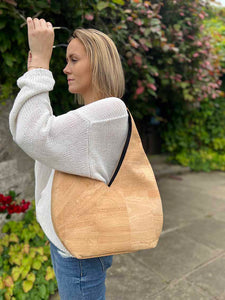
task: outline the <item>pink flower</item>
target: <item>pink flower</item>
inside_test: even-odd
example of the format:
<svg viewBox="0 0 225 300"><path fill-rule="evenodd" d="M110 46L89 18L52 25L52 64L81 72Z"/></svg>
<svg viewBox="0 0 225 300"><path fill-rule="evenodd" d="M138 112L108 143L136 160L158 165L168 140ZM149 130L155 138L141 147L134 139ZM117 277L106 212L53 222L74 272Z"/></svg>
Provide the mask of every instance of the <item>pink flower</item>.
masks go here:
<svg viewBox="0 0 225 300"><path fill-rule="evenodd" d="M141 33L144 33L145 31L146 30L142 27L139 28L141 29L139 29Z"/></svg>
<svg viewBox="0 0 225 300"><path fill-rule="evenodd" d="M86 13L85 15L85 19L89 20L87 21L92 21L94 18L93 14Z"/></svg>
<svg viewBox="0 0 225 300"><path fill-rule="evenodd" d="M133 39L130 37L129 36L129 41L132 47L137 48L138 48L139 44Z"/></svg>
<svg viewBox="0 0 225 300"><path fill-rule="evenodd" d="M135 55L134 58L135 61L139 67L142 65L142 57L138 55Z"/></svg>
<svg viewBox="0 0 225 300"><path fill-rule="evenodd" d="M133 17L129 16L128 18L127 16L127 21L133 21Z"/></svg>
<svg viewBox="0 0 225 300"><path fill-rule="evenodd" d="M138 87L142 86L142 81L141 80L137 80Z"/></svg>
<svg viewBox="0 0 225 300"><path fill-rule="evenodd" d="M144 88L145 87L141 86L136 89L136 93L134 94L138 95L142 94L144 92Z"/></svg>
<svg viewBox="0 0 225 300"><path fill-rule="evenodd" d="M187 37L190 39L194 40L195 39L194 36L188 35Z"/></svg>
<svg viewBox="0 0 225 300"><path fill-rule="evenodd" d="M202 42L201 41L197 41L196 44L198 46L202 46Z"/></svg>
<svg viewBox="0 0 225 300"><path fill-rule="evenodd" d="M184 13L182 12L181 11L180 16L184 16Z"/></svg>
<svg viewBox="0 0 225 300"><path fill-rule="evenodd" d="M150 83L149 84L148 82L147 87L153 90L154 91L158 90L157 89L157 88L154 84Z"/></svg>
<svg viewBox="0 0 225 300"><path fill-rule="evenodd" d="M201 13L200 12L199 17L202 19L204 19L204 15Z"/></svg>
<svg viewBox="0 0 225 300"><path fill-rule="evenodd" d="M198 57L199 55L197 52L193 54L193 57Z"/></svg>
<svg viewBox="0 0 225 300"><path fill-rule="evenodd" d="M134 23L138 25L139 26L143 25L142 24L142 21L140 19L136 19Z"/></svg>
<svg viewBox="0 0 225 300"><path fill-rule="evenodd" d="M128 59L128 61L127 62L130 67L132 64L132 59Z"/></svg>

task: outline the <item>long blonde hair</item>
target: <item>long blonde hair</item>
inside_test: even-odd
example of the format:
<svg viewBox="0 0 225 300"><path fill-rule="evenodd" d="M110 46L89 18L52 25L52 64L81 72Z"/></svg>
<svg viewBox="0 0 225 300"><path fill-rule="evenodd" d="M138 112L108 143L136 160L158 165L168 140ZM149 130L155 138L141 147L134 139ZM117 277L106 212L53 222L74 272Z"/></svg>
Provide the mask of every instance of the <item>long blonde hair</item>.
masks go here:
<svg viewBox="0 0 225 300"><path fill-rule="evenodd" d="M83 44L86 50L88 56L90 60L92 73L92 84L100 98L112 97L116 97L120 98L123 96L125 89L125 83L124 74L119 54L115 45L113 41L107 35L102 32L95 29L89 29L79 28L74 31L72 36L69 41L70 42L74 38L78 38ZM77 95L77 99L79 104L84 104L83 99L81 95Z"/></svg>

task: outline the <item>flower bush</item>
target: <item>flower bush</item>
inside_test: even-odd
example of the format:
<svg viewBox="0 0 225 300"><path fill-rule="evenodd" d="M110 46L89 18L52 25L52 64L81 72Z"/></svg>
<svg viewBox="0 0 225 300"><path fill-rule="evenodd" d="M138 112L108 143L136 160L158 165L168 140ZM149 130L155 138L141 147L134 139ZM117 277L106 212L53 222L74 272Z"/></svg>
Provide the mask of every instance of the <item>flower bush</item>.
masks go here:
<svg viewBox="0 0 225 300"><path fill-rule="evenodd" d="M4 29L0 32L0 50L2 58L5 63L0 76L1 89L1 96L4 101L10 91L14 90L14 84L19 75L25 71L26 66L25 62L28 49L26 28L24 24L24 17L37 15L47 19L57 26L65 26L72 30L80 26L97 28L110 35L116 43L120 53L125 73L127 90L124 99L136 117L141 118L145 115L155 115L160 121L169 120L169 116L166 112L162 103L166 102L187 101L200 101L207 97L216 98L220 92L219 88L221 83L219 77L221 70L217 56L212 54L209 35L203 35L203 21L207 15L205 9L207 2L202 0L180 1L171 0L167 1L133 1L115 0L106 2L97 0L91 2L84 0L78 5L76 1L71 1L63 3L59 2L42 0L34 3L27 0L22 2L6 1L0 3L0 29ZM56 79L56 85L51 97L53 106L56 114L68 111L73 105L71 99L74 97L64 92L67 90L66 79L62 72L65 62L65 49L56 48L53 52L51 68ZM56 31L56 43L65 42L68 37L67 32ZM161 117L156 114L158 107L161 112ZM7 38L9 34L14 37L11 41ZM20 52L15 50L22 47Z"/></svg>
<svg viewBox="0 0 225 300"><path fill-rule="evenodd" d="M32 202L32 207L26 212L23 220L18 222L14 221L10 221L4 225L2 231L4 235L0 240L0 299L13 300L20 300L33 299L31 300L49 299L50 294L54 294L57 289L57 284L52 266L51 264L49 243L41 228L35 219L34 202Z"/></svg>
<svg viewBox="0 0 225 300"><path fill-rule="evenodd" d="M0 194L0 213L7 213L7 217L10 218L11 215L15 213L19 213L26 212L30 205L30 203L29 201L25 201L24 199L19 202L16 199L17 196L15 192L13 191L9 191L9 194L5 196L2 194Z"/></svg>
<svg viewBox="0 0 225 300"><path fill-rule="evenodd" d="M205 102L208 98L212 102L219 97L224 97L224 93L221 89L223 70L220 53L215 50L215 42L206 26L206 20L212 10L207 0L172 0L164 1L160 0L144 1L138 0L86 1L53 1L42 0L34 2L27 0L21 2L3 0L0 5L0 56L4 62L1 70L0 79L1 90L0 97L4 102L11 92L17 92L15 85L16 79L25 72L28 48L25 21L26 16L38 16L50 20L54 26L64 26L72 30L78 27L94 27L108 34L115 41L120 53L126 80L126 92L123 99L136 119L153 120L162 135L165 151L169 151L175 147L170 147L167 136L176 141L176 136L171 135L179 130L178 124L186 125L186 123L179 123L180 115L189 113L190 105L195 110L198 103ZM57 83L51 95L51 101L55 115L61 114L78 107L74 102L73 96L66 92L67 88L67 83L62 71L65 65L65 48L55 48L50 65ZM55 31L56 44L65 43L68 37L68 31ZM177 151L171 154L177 155ZM8 39L9 35L14 38Z"/></svg>

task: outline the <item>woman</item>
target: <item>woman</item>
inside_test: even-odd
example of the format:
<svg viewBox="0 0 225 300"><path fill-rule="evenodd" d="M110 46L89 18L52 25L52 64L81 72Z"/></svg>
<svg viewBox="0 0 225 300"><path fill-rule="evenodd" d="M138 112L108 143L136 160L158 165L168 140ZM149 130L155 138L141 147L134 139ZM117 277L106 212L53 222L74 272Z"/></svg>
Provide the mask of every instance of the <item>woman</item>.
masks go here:
<svg viewBox="0 0 225 300"><path fill-rule="evenodd" d="M69 43L66 56L67 64L63 71L67 76L69 92L78 95L84 102L84 106L57 117L53 115L48 93L53 89L54 81L52 74L49 70L49 63L51 58L54 39L54 30L51 23L42 20L27 18L28 36L30 50L28 60L28 71L16 81L20 89L9 116L10 130L14 140L27 154L35 160L35 191L36 213L37 219L50 242L51 257L58 284L59 293L62 300L83 299L96 300L105 299L105 282L106 270L112 265L112 256L80 260L72 256L65 248L59 239L54 230L51 218L51 188L55 169L64 172L92 178L108 183L118 162L126 139L128 128L128 116L126 107L121 98L124 92L124 77L119 56L116 47L110 38L104 34L94 29L79 29L75 31Z"/></svg>

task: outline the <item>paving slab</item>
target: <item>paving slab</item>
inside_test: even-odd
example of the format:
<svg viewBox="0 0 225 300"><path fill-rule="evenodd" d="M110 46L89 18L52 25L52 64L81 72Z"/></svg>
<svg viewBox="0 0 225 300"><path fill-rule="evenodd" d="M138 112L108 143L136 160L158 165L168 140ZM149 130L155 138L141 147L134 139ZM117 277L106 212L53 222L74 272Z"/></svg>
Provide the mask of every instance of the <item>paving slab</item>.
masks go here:
<svg viewBox="0 0 225 300"><path fill-rule="evenodd" d="M207 265L195 272L186 278L187 281L192 283L208 293L211 297L216 297L221 295L221 294L225 295L225 252L222 257L217 257L219 258L207 264Z"/></svg>
<svg viewBox="0 0 225 300"><path fill-rule="evenodd" d="M158 182L159 189L160 191L163 204L164 216L164 230L177 227L182 226L202 217L214 215L221 211L225 211L225 190L220 190L217 194L217 198L215 195L211 196L206 190L202 188L201 183L196 188L196 183L197 179L195 173L191 173L194 177L193 182L194 186L190 186L190 181L188 178L188 185L186 178L190 176L190 174L182 175L179 180L175 180L171 178L161 178ZM210 177L218 178L218 176L221 181L221 176L220 172L212 174L206 174ZM214 179L214 189L218 190L218 181ZM202 182L202 173L197 173L200 177L200 182ZM221 183L219 181L219 186Z"/></svg>
<svg viewBox="0 0 225 300"><path fill-rule="evenodd" d="M150 299L153 300L203 300L210 299L210 295L206 292L187 281L185 280L181 280L178 284L174 286L175 285L168 286L168 288L158 295L156 295Z"/></svg>
<svg viewBox="0 0 225 300"><path fill-rule="evenodd" d="M213 249L225 249L225 220L223 221L217 220L211 217L206 218L208 217L195 221L190 225L178 230L177 231L189 238L193 240L209 247Z"/></svg>
<svg viewBox="0 0 225 300"><path fill-rule="evenodd" d="M113 261L112 267L108 270L106 282L106 299L109 300L121 299L126 300L133 300L140 299L140 295L143 300L148 299L154 294L158 292L163 288L167 286L166 282L156 273L152 270L150 265L146 262L142 260L138 260L138 257L134 256L130 254L124 255L118 255L114 256Z"/></svg>
<svg viewBox="0 0 225 300"><path fill-rule="evenodd" d="M146 250L131 254L133 257L134 261L141 261L147 265L156 273L160 275L165 281L169 283L171 281L179 278L192 270L192 269L208 260L213 256L217 254L217 251L208 247L185 236L182 232L178 233L174 231L162 236L157 247L151 250Z"/></svg>
<svg viewBox="0 0 225 300"><path fill-rule="evenodd" d="M161 194L162 201L163 205L164 217L164 231L173 228L177 228L181 226L187 225L196 220L205 216L212 212L212 208L205 206L204 208L198 203L204 201L205 197L204 195L201 196L194 192L190 192L187 190L184 192L190 194L190 198L178 193L167 191L164 190Z"/></svg>
<svg viewBox="0 0 225 300"><path fill-rule="evenodd" d="M224 184L225 180L225 173L223 172L212 172L208 173L200 172L190 172L182 176L184 184L191 187L196 187L200 190L204 189L204 190L209 192L210 194L213 190L214 191L215 195L217 190L214 188L219 186L225 190Z"/></svg>
<svg viewBox="0 0 225 300"><path fill-rule="evenodd" d="M217 213L213 215L214 219L218 220L225 221L225 209L221 209L220 212Z"/></svg>

